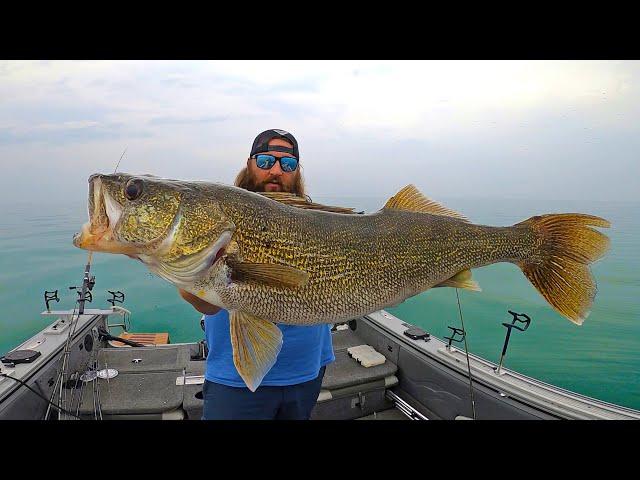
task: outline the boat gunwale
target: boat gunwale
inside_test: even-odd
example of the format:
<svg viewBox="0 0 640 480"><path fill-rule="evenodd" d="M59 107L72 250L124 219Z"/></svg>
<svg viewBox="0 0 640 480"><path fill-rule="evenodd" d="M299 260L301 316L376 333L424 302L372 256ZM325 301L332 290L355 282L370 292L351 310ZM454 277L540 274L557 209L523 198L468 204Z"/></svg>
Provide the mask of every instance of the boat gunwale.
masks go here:
<svg viewBox="0 0 640 480"><path fill-rule="evenodd" d="M503 367L502 370L513 378L520 381L550 392L564 399L574 401L580 404L604 410L612 414L627 415L633 418L640 419L640 410L612 403L569 390ZM448 362L442 357L438 358L434 353L420 345L417 340L410 339L394 330L392 326L385 323L391 321L399 322L403 326L414 326L384 310L380 310L363 316L390 335L399 340L405 345L428 357L446 368L451 369L468 378L468 369L452 361ZM522 393L517 391L509 392L505 391L500 384L488 378L480 378L473 376L474 381L500 394L505 394L512 399L548 414L566 417L568 412L563 409L569 409L576 413L583 412L570 405L562 404L562 410L553 407L554 403L551 399L544 401L535 401L530 397L525 397ZM492 368L498 365L470 352L469 357L480 364ZM442 345L436 351L442 348L446 348L446 343L438 337L430 334L430 338ZM518 386L504 382L504 386L518 390ZM454 351L465 352L457 347L453 347ZM379 315L383 318L375 318Z"/></svg>

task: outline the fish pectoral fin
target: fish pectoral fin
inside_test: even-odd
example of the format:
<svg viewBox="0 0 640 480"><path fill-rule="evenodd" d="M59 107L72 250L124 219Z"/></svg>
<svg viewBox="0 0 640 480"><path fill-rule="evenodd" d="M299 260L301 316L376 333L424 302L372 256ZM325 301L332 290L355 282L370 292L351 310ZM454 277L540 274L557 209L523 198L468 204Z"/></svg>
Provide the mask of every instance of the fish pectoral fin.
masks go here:
<svg viewBox="0 0 640 480"><path fill-rule="evenodd" d="M355 212L353 208L334 206L329 206L313 202L306 198L287 192L256 192L265 197L279 202L288 205L298 208L307 209L319 210L336 213L355 214L360 214L365 212Z"/></svg>
<svg viewBox="0 0 640 480"><path fill-rule="evenodd" d="M282 331L273 323L256 317L248 313L240 311L231 311L229 315L230 321L230 336L233 349L233 359L235 367L249 389L253 392L257 389L263 379L275 363L283 343Z"/></svg>
<svg viewBox="0 0 640 480"><path fill-rule="evenodd" d="M387 201L383 208L386 209L397 209L443 216L449 216L466 222L470 222L465 216L428 198L421 193L414 185L410 184L405 187Z"/></svg>
<svg viewBox="0 0 640 480"><path fill-rule="evenodd" d="M271 286L298 287L305 285L309 277L308 273L298 269L289 266L277 264L255 263L245 262L229 259L227 262L232 271L231 276L232 280L237 282L250 281L266 284Z"/></svg>
<svg viewBox="0 0 640 480"><path fill-rule="evenodd" d="M443 282L433 286L436 287L451 287L458 288L475 291L481 291L479 284L471 278L472 273L468 269L460 272Z"/></svg>

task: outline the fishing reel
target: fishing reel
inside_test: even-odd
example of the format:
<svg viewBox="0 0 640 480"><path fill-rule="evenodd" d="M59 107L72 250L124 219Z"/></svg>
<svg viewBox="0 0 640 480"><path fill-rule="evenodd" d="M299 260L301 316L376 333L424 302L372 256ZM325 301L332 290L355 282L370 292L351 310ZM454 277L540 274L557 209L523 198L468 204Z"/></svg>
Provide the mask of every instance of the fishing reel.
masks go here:
<svg viewBox="0 0 640 480"><path fill-rule="evenodd" d="M86 276L83 282L83 287L86 282L86 284L87 290L91 291L96 283L95 279L95 275L93 275L88 278ZM80 291L82 287L72 286L70 286L69 290L77 289L75 290Z"/></svg>
<svg viewBox="0 0 640 480"><path fill-rule="evenodd" d="M87 302L91 303L93 298L92 297L92 293L88 290L83 294L81 289L75 286L71 286L70 285L69 290L74 290L75 288L77 295L78 293L78 297L77 301L80 302Z"/></svg>

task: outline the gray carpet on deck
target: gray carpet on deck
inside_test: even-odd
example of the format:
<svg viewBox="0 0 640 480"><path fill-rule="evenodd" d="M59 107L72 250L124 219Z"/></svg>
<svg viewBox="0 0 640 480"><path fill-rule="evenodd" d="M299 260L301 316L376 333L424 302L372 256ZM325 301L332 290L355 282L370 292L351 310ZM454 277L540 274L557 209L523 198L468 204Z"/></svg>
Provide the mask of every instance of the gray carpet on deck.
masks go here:
<svg viewBox="0 0 640 480"><path fill-rule="evenodd" d="M393 408L386 410L382 411L366 416L355 419L357 420L410 420L407 416L395 408Z"/></svg>
<svg viewBox="0 0 640 480"><path fill-rule="evenodd" d="M98 356L98 360L99 368L115 368L120 373L152 372L181 370L186 367L190 361L190 350L188 345L177 345L173 346L152 348L125 347L101 349Z"/></svg>
<svg viewBox="0 0 640 480"><path fill-rule="evenodd" d="M96 379L100 386L100 399L103 415L132 414L158 414L179 408L182 404L189 418L199 419L202 411L202 399L195 396L201 396L202 385L176 386L176 378L182 375L183 368L187 376L204 375L206 361L194 361L190 359L191 352L189 345L177 345L158 348L142 348L134 347L108 348L100 350L98 356L99 368L115 368L120 373L108 382L103 379ZM395 374L397 366L388 360L384 364L369 368L365 368L349 356L346 349L353 346L366 344L350 329L331 333L336 360L327 366L321 389L334 391L361 384L370 384ZM79 413L93 417L94 407L92 381L85 385L82 402Z"/></svg>
<svg viewBox="0 0 640 480"><path fill-rule="evenodd" d="M364 367L348 355L347 348L354 346L366 344L357 335L356 333L350 329L340 330L332 333L332 341L336 360L327 366L324 378L322 384L322 389L329 390L340 389L354 385L367 383L393 375L397 370L397 366L387 359L384 364L368 368Z"/></svg>
<svg viewBox="0 0 640 480"><path fill-rule="evenodd" d="M345 330L340 330L332 333L332 341L334 352L345 350L350 347L365 344L350 328Z"/></svg>
<svg viewBox="0 0 640 480"><path fill-rule="evenodd" d="M206 361L189 361L186 368L186 376L203 376L205 371L206 365Z"/></svg>
<svg viewBox="0 0 640 480"><path fill-rule="evenodd" d="M100 403L103 414L145 414L166 412L180 407L183 399L183 388L176 386L176 377L180 375L175 371L167 372L129 373L120 374L108 380L99 378L86 384L83 391L82 402L79 413L94 416L94 405L93 382L99 382Z"/></svg>
<svg viewBox="0 0 640 480"><path fill-rule="evenodd" d="M160 414L180 407L183 400L183 387L176 385L176 378L182 375L185 368L187 375L198 375L204 362L190 361L191 351L189 345L170 345L156 348L134 347L104 348L98 352L98 369L117 369L118 375L108 380L99 378L86 384L83 390L82 401L79 413L94 416L94 382L99 382L100 394L100 403L103 415L127 414L131 415L150 414Z"/></svg>

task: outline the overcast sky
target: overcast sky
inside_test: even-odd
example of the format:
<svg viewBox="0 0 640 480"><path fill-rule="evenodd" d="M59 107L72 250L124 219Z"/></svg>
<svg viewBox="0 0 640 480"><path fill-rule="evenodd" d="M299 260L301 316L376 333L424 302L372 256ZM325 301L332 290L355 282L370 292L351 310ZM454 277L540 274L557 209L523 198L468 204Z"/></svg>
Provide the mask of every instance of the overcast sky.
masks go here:
<svg viewBox="0 0 640 480"><path fill-rule="evenodd" d="M245 161L255 134L270 127L291 131L298 140L309 193L314 196L390 196L410 182L430 197L543 197L555 199L640 200L638 185L640 141L640 61L1 61L0 66L0 202L18 199L41 203L86 196L88 175L95 172L112 172L125 146L128 150L118 170L176 178L231 182Z"/></svg>

